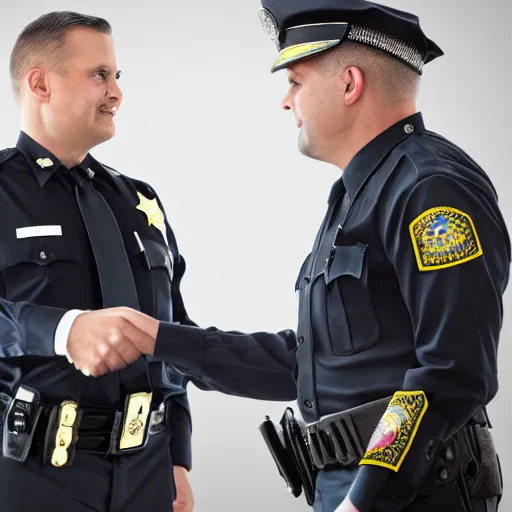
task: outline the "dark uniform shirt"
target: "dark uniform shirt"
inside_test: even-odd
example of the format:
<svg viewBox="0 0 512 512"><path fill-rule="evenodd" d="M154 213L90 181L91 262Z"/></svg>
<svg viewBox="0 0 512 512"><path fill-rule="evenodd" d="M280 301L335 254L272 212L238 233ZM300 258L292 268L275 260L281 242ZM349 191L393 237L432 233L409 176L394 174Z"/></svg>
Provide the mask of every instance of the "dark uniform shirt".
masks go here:
<svg viewBox="0 0 512 512"><path fill-rule="evenodd" d="M0 152L0 200L2 215L0 223L0 390L12 394L20 383L35 388L48 403L59 403L64 399L72 399L83 405L123 405L120 390L120 371L97 378L87 378L63 357L55 354L54 335L62 316L70 309L93 310L102 308L102 297L94 257L74 192L75 182L60 161L22 131L16 147ZM172 231L166 221L167 244L163 233L149 223L146 214L137 208L140 193L149 200L157 197L153 189L146 183L123 176L88 155L79 167L95 171L94 186L105 197L117 220L124 239L137 290L141 311L164 321L188 321L179 291L179 283L184 270L184 262L180 257ZM171 453L174 465L191 466L191 426L190 411L183 377L170 365L158 362L149 362L153 393L167 400L173 412L168 416L172 433ZM42 227L40 236L32 229L29 237L23 237L23 228ZM57 232L57 236L46 236L45 226Z"/></svg>
<svg viewBox="0 0 512 512"><path fill-rule="evenodd" d="M429 403L416 437L395 479L400 488L414 489L423 478L428 465L425 454L431 440L448 438L494 397L498 389L497 350L503 315L502 298L509 279L510 241L493 186L483 170L460 149L446 139L425 129L420 112L390 127L359 151L333 186L328 201L328 210L313 248L301 268L296 287L299 292L299 321L295 339L293 332L246 334L161 324L155 356L189 368L215 388L230 393L277 400L296 398L305 421L312 422L323 416L393 395L397 391L424 391ZM379 480L383 468L363 467L366 483L372 470Z"/></svg>

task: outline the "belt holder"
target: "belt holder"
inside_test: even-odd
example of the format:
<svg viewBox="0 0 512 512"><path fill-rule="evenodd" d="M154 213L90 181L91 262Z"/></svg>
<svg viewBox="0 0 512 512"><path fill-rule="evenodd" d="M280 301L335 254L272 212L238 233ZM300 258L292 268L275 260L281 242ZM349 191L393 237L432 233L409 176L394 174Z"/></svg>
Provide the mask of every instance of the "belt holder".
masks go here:
<svg viewBox="0 0 512 512"><path fill-rule="evenodd" d="M116 418L112 436L111 453L115 455L122 455L139 451L146 446L148 439L149 420L150 416L152 397L152 392L139 392L131 394L126 397L125 405L123 414L119 413Z"/></svg>
<svg viewBox="0 0 512 512"><path fill-rule="evenodd" d="M276 425L267 416L265 421L259 425L259 429L264 440L277 467L279 473L285 481L288 491L295 497L299 497L302 491L302 485L301 476L297 468L290 452L286 449L286 445L280 425L276 429Z"/></svg>
<svg viewBox="0 0 512 512"><path fill-rule="evenodd" d="M387 397L339 413L335 413L324 417L316 422L306 426L306 433L313 463L320 469L330 465L340 464L344 466L348 466L358 463L363 456L373 433L384 413L392 397Z"/></svg>
<svg viewBox="0 0 512 512"><path fill-rule="evenodd" d="M7 409L3 418L2 433L2 455L6 458L18 461L24 463L30 450L38 421L41 413L41 409L39 405L40 395L36 390L20 385L14 398L6 401Z"/></svg>
<svg viewBox="0 0 512 512"><path fill-rule="evenodd" d="M78 437L77 433L82 414L77 403L70 400L65 400L59 406L53 407L49 415L43 450L43 465L51 465L58 468L72 465L76 452L76 444Z"/></svg>

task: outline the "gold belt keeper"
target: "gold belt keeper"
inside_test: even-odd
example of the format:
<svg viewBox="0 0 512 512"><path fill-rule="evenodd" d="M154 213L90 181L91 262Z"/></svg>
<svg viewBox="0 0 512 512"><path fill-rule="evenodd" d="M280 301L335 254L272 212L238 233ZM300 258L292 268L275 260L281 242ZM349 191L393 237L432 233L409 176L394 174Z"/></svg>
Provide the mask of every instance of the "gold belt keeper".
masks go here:
<svg viewBox="0 0 512 512"><path fill-rule="evenodd" d="M78 403L68 400L63 402L60 407L57 430L55 438L55 447L53 450L51 460L51 464L56 467L62 467L68 462L69 456L68 450L72 444L75 436L74 429L78 416Z"/></svg>

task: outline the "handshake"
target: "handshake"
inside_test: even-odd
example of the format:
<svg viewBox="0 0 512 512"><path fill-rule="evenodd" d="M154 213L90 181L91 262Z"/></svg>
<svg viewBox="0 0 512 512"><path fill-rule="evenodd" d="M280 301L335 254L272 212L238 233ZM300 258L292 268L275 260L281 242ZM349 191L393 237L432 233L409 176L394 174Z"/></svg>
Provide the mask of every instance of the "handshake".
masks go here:
<svg viewBox="0 0 512 512"><path fill-rule="evenodd" d="M74 321L70 330L67 342L67 357L84 375L97 377L112 371L121 370L134 362L143 354L153 354L155 342L158 331L159 321L138 311L124 307L106 309L81 313Z"/></svg>

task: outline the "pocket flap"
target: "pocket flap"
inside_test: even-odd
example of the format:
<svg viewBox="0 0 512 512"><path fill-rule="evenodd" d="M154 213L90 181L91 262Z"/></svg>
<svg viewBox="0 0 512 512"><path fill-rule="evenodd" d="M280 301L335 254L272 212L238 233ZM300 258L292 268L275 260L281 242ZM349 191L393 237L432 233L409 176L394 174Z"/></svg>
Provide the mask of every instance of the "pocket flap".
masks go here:
<svg viewBox="0 0 512 512"><path fill-rule="evenodd" d="M172 281L174 262L172 254L168 247L156 241L148 239L142 239L141 242L144 248L146 265L149 269L162 268L166 269L170 280Z"/></svg>
<svg viewBox="0 0 512 512"><path fill-rule="evenodd" d="M63 260L73 261L78 263L82 261L82 256L79 242L77 238L73 236L60 236L58 237L38 237L21 239L0 243L0 269L8 268L20 263L36 263L40 265L45 265L54 261Z"/></svg>
<svg viewBox="0 0 512 512"><path fill-rule="evenodd" d="M303 278L305 273L306 268L309 262L311 256L311 252L305 259L300 268L295 284L295 291L298 291L304 288L303 284L304 284Z"/></svg>
<svg viewBox="0 0 512 512"><path fill-rule="evenodd" d="M336 246L334 254L326 268L325 276L326 284L328 284L339 277L345 275L351 276L357 279L361 278L363 272L365 256L368 246L369 245L358 242L357 244L349 246Z"/></svg>

